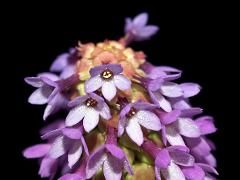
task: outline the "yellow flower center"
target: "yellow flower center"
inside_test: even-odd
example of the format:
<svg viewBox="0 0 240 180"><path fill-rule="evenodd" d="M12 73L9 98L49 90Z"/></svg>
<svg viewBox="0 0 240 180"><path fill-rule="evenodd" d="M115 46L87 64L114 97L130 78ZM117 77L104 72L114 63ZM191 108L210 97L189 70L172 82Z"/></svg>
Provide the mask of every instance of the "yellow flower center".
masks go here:
<svg viewBox="0 0 240 180"><path fill-rule="evenodd" d="M107 69L105 70L101 73L101 77L104 79L111 79L113 76L113 72Z"/></svg>

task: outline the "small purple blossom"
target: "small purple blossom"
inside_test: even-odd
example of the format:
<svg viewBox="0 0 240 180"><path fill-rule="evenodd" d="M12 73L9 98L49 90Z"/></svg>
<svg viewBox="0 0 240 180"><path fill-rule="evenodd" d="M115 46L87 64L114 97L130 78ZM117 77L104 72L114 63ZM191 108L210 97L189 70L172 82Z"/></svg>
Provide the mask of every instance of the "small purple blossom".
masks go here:
<svg viewBox="0 0 240 180"><path fill-rule="evenodd" d="M123 169L125 169L129 174L133 174L130 164L123 150L116 145L117 141L117 137L116 130L113 128L109 127L108 130L108 136L105 144L100 147L91 154L89 158L86 169L86 175L87 179L91 178L95 174L96 174L98 170L102 167L103 169L103 173L106 179L107 180L120 180L122 176Z"/></svg>
<svg viewBox="0 0 240 180"><path fill-rule="evenodd" d="M161 124L159 119L155 113L151 112L155 107L154 105L147 103L140 102L136 102L136 103L126 105L122 110L120 113L120 117L118 127L118 136L121 136L124 132L125 128L128 135L136 144L140 146L143 142L143 134L140 125L141 125L147 129L155 131L159 131L161 128Z"/></svg>
<svg viewBox="0 0 240 180"><path fill-rule="evenodd" d="M64 78L63 79L67 78L76 73L76 69L75 64L78 58L76 49L75 48L71 48L69 51L69 53L64 53L60 55L55 59L50 68L51 73L52 72L56 72L60 73L60 78Z"/></svg>
<svg viewBox="0 0 240 180"><path fill-rule="evenodd" d="M72 101L67 105L72 108L71 110L66 118L66 124L67 126L71 126L75 125L81 121L83 120L83 126L85 130L85 131L89 132L96 127L99 121L99 115L105 120L109 120L111 117L110 110L107 104L105 103L103 98L93 93L86 94L88 95L78 97Z"/></svg>
<svg viewBox="0 0 240 180"><path fill-rule="evenodd" d="M94 92L100 88L105 99L109 100L110 101L115 97L117 90L117 88L121 90L126 90L130 89L131 85L131 81L127 78L124 75L120 74L123 70L121 66L122 65L114 64L109 64L105 65L101 65L91 69L90 72L91 78L85 82L85 91L88 93Z"/></svg>
<svg viewBox="0 0 240 180"><path fill-rule="evenodd" d="M155 25L147 25L148 18L148 14L146 13L142 13L138 15L132 20L130 18L126 18L125 29L125 33L132 37L133 40L138 41L142 41L148 39L155 34L156 34L159 29L159 27Z"/></svg>

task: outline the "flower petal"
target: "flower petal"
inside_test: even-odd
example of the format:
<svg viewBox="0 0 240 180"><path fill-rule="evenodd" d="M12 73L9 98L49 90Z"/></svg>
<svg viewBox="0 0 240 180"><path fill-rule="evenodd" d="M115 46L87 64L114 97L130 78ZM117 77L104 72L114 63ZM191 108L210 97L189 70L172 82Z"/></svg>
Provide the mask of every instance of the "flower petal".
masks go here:
<svg viewBox="0 0 240 180"><path fill-rule="evenodd" d="M90 69L90 73L91 77L93 77L101 74L103 71L108 69L108 70L112 71L114 75L119 74L123 71L123 69L121 65L119 64L103 64L105 65L101 65Z"/></svg>
<svg viewBox="0 0 240 180"><path fill-rule="evenodd" d="M158 168L162 169L160 168L167 168L169 166L171 159L171 158L167 150L166 149L162 149L158 154L155 160L155 164Z"/></svg>
<svg viewBox="0 0 240 180"><path fill-rule="evenodd" d="M102 86L102 93L105 99L108 99L106 100L110 101L115 97L116 93L116 88L113 82L114 81L105 81Z"/></svg>
<svg viewBox="0 0 240 180"><path fill-rule="evenodd" d="M81 142L77 141L76 141L70 149L68 155L68 164L71 169L80 158L82 153L82 146Z"/></svg>
<svg viewBox="0 0 240 180"><path fill-rule="evenodd" d="M68 103L68 107L72 107L71 108L81 104L85 102L88 98L87 94L86 96L79 96Z"/></svg>
<svg viewBox="0 0 240 180"><path fill-rule="evenodd" d="M51 145L49 144L39 144L32 146L24 150L23 153L24 157L29 158L38 158L42 157L46 155L50 149Z"/></svg>
<svg viewBox="0 0 240 180"><path fill-rule="evenodd" d="M114 78L114 83L117 87L118 89L123 90L127 90L131 88L131 82L128 78L123 75L119 74L120 75L115 75Z"/></svg>
<svg viewBox="0 0 240 180"><path fill-rule="evenodd" d="M56 159L48 158L44 158L41 162L41 163L39 171L40 176L43 178L47 177L52 176L56 173L57 167L57 163Z"/></svg>
<svg viewBox="0 0 240 180"><path fill-rule="evenodd" d="M69 144L64 137L65 136L60 136L56 138L51 147L49 151L49 155L50 157L55 159L65 154L67 150L68 144Z"/></svg>
<svg viewBox="0 0 240 180"><path fill-rule="evenodd" d="M135 116L138 120L139 124L140 124L146 128L151 130L158 131L161 129L161 125L160 120L157 116L157 115L149 111L140 110L140 112L139 110Z"/></svg>
<svg viewBox="0 0 240 180"><path fill-rule="evenodd" d="M72 126L76 124L82 120L86 113L86 111L87 107L84 105L81 105L77 106L71 110L66 118L66 126Z"/></svg>
<svg viewBox="0 0 240 180"><path fill-rule="evenodd" d="M47 72L42 72L44 73L39 73L37 76L41 78L46 78L50 80L51 81L58 81L60 78L55 74Z"/></svg>
<svg viewBox="0 0 240 180"><path fill-rule="evenodd" d="M154 168L156 180L161 180L160 169L160 167L159 169L156 165Z"/></svg>
<svg viewBox="0 0 240 180"><path fill-rule="evenodd" d="M94 76L96 77L92 77L86 81L85 82L85 91L88 93L93 92L100 88L103 84L103 81L101 77L99 76Z"/></svg>
<svg viewBox="0 0 240 180"><path fill-rule="evenodd" d="M122 159L126 156L125 155L122 149L113 144L106 144L106 146L105 146L109 153L116 158L120 160L124 160Z"/></svg>
<svg viewBox="0 0 240 180"><path fill-rule="evenodd" d="M118 137L122 136L122 135L124 132L125 127L127 123L126 124L127 119L124 117L119 119L118 128Z"/></svg>
<svg viewBox="0 0 240 180"><path fill-rule="evenodd" d="M139 146L141 146L141 143L142 145L144 138L143 140L143 135L140 125L139 126L138 121L137 119L133 117L133 118L130 119L126 127L126 131L128 135L132 140L133 141Z"/></svg>
<svg viewBox="0 0 240 180"><path fill-rule="evenodd" d="M119 160L116 158L112 156L108 156L106 160L104 161L103 168L103 172L106 179L107 180L121 180L122 172L123 163Z"/></svg>
<svg viewBox="0 0 240 180"><path fill-rule="evenodd" d="M171 112L172 110L172 108L170 102L163 97L159 92L154 92L148 91L151 93L149 93L152 99L155 104L159 105L159 107L163 109L163 110L167 112Z"/></svg>
<svg viewBox="0 0 240 180"><path fill-rule="evenodd" d="M189 118L178 118L178 120L174 123L178 130L181 135L188 137L192 137L193 138L201 136L200 131L198 127L195 123L194 121Z"/></svg>
<svg viewBox="0 0 240 180"><path fill-rule="evenodd" d="M181 151L177 149L170 151L169 152L169 153L171 157L175 164L177 164L183 166L193 166L193 165L195 161L194 157L188 153L184 152L185 151Z"/></svg>
<svg viewBox="0 0 240 180"><path fill-rule="evenodd" d="M217 173L216 169L209 165L201 163L197 163L197 165L198 165L204 170L210 173L214 173L214 174L218 175L218 171Z"/></svg>
<svg viewBox="0 0 240 180"><path fill-rule="evenodd" d="M187 98L197 95L199 93L201 88L198 84L194 83L183 83L179 85L182 89L184 94L184 97Z"/></svg>
<svg viewBox="0 0 240 180"><path fill-rule="evenodd" d="M83 121L83 125L86 132L89 132L96 127L99 121L99 112L98 112L93 108L87 108L86 111L85 116Z"/></svg>
<svg viewBox="0 0 240 180"><path fill-rule="evenodd" d="M67 173L69 174L66 174L59 178L58 180L85 180L85 178L78 174L73 174Z"/></svg>
<svg viewBox="0 0 240 180"><path fill-rule="evenodd" d="M141 28L145 26L148 20L148 14L146 13L142 13L138 15L133 19L133 21L134 27L138 29L139 28Z"/></svg>
<svg viewBox="0 0 240 180"><path fill-rule="evenodd" d="M192 108L183 109L181 112L181 116L184 117L192 117L196 115L201 114L203 110L202 109L197 107L195 108L190 107Z"/></svg>
<svg viewBox="0 0 240 180"><path fill-rule="evenodd" d="M76 140L81 138L82 137L82 133L80 129L81 128L63 128L62 131L62 133L66 136L71 139L75 139Z"/></svg>
<svg viewBox="0 0 240 180"><path fill-rule="evenodd" d="M50 71L57 72L58 72L62 71L65 66L67 65L69 56L69 53L64 53L60 55L55 59L50 68Z"/></svg>
<svg viewBox="0 0 240 180"><path fill-rule="evenodd" d="M215 132L217 130L214 124L213 119L212 117L208 116L204 116L202 117L201 117L195 120L196 125L198 126L202 135L210 134Z"/></svg>
<svg viewBox="0 0 240 180"><path fill-rule="evenodd" d="M100 111L99 110L100 115L103 119L108 120L112 117L111 116L110 110L107 104L106 103L102 103L102 107Z"/></svg>
<svg viewBox="0 0 240 180"><path fill-rule="evenodd" d="M205 174L203 170L199 166L195 164L194 166L190 167L182 167L181 169L186 178L190 180L203 180L205 176Z"/></svg>
<svg viewBox="0 0 240 180"><path fill-rule="evenodd" d="M176 121L180 115L181 113L181 111L179 110L172 110L171 112L165 113L166 112L159 114L161 113L157 113L160 115L161 122L166 125L170 124Z"/></svg>
<svg viewBox="0 0 240 180"><path fill-rule="evenodd" d="M29 103L34 104L40 105L45 104L48 102L48 98L52 92L52 88L51 88L48 86L44 86L42 87L41 87L35 90L30 96L28 100Z"/></svg>
<svg viewBox="0 0 240 180"><path fill-rule="evenodd" d="M76 68L75 64L71 64L73 65L69 65L64 68L60 75L60 78L65 79L69 77L75 73L76 73Z"/></svg>
<svg viewBox="0 0 240 180"><path fill-rule="evenodd" d="M149 25L145 27L144 27L139 31L137 35L140 37L138 38L147 38L145 39L149 38L155 34L156 34L159 29L159 27L154 25Z"/></svg>
<svg viewBox="0 0 240 180"><path fill-rule="evenodd" d="M166 138L171 145L179 145L186 146L180 134L176 131L174 127L170 126L167 126L166 129Z"/></svg>
<svg viewBox="0 0 240 180"><path fill-rule="evenodd" d="M89 179L96 173L97 173L97 172L103 163L106 159L107 158L105 152L105 148L106 147L102 146L99 148L90 155L86 168L86 178Z"/></svg>
<svg viewBox="0 0 240 180"><path fill-rule="evenodd" d="M198 156L205 156L209 155L209 154L211 150L210 146L209 145L204 138L185 138L185 140L188 146L191 150L191 152Z"/></svg>
<svg viewBox="0 0 240 180"><path fill-rule="evenodd" d="M167 180L185 180L185 177L180 168L172 161L171 160L170 166L169 164L168 168L164 169L161 169L162 174L165 178Z"/></svg>
<svg viewBox="0 0 240 180"><path fill-rule="evenodd" d="M24 78L25 82L30 85L34 87L39 88L43 86L44 84L44 82L40 79L42 78L36 77L28 77Z"/></svg>
<svg viewBox="0 0 240 180"><path fill-rule="evenodd" d="M164 82L160 88L161 89L161 93L165 96L175 98L175 97L179 97L183 95L183 91L182 90L179 86L178 84L170 82Z"/></svg>

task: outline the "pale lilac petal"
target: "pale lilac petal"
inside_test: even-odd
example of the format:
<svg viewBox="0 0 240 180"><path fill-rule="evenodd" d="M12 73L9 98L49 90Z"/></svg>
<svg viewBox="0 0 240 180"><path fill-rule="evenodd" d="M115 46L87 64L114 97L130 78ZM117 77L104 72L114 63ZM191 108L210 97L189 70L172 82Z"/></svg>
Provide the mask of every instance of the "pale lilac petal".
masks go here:
<svg viewBox="0 0 240 180"><path fill-rule="evenodd" d="M205 175L204 180L218 180L216 178L207 173L206 172L206 177Z"/></svg>
<svg viewBox="0 0 240 180"><path fill-rule="evenodd" d="M161 180L160 169L159 167L155 166L154 168L156 180Z"/></svg>
<svg viewBox="0 0 240 180"><path fill-rule="evenodd" d="M105 148L106 147L102 146L99 148L94 152L93 152L89 158L86 168L86 178L89 179L99 170L103 163L106 159L107 157L105 153Z"/></svg>
<svg viewBox="0 0 240 180"><path fill-rule="evenodd" d="M72 139L78 140L79 139L83 136L82 135L80 128L64 128L63 130L62 128L62 133L69 138Z"/></svg>
<svg viewBox="0 0 240 180"><path fill-rule="evenodd" d="M57 81L61 79L55 74L47 72L42 72L44 73L39 73L37 76L41 78L43 77L48 79L52 81Z"/></svg>
<svg viewBox="0 0 240 180"><path fill-rule="evenodd" d="M150 93L150 95L152 99L155 104L159 105L159 107L161 107L164 111L169 112L173 111L172 110L172 108L170 102L163 97L159 92L154 92Z"/></svg>
<svg viewBox="0 0 240 180"><path fill-rule="evenodd" d="M203 110L201 108L195 107L197 108L191 108L183 109L181 112L181 116L184 117L192 117L196 115L201 114Z"/></svg>
<svg viewBox="0 0 240 180"><path fill-rule="evenodd" d="M70 149L68 155L68 164L71 169L80 158L82 153L82 146L81 142L77 141L76 141Z"/></svg>
<svg viewBox="0 0 240 180"><path fill-rule="evenodd" d="M131 88L131 82L128 78L123 75L119 74L120 75L115 75L114 78L114 83L117 88L121 90L127 90Z"/></svg>
<svg viewBox="0 0 240 180"><path fill-rule="evenodd" d="M39 144L32 146L24 150L23 153L24 157L29 158L38 158L42 157L46 155L50 149L51 145L49 144Z"/></svg>
<svg viewBox="0 0 240 180"><path fill-rule="evenodd" d="M44 84L44 82L40 79L42 78L36 77L28 77L24 78L25 82L30 85L34 87L39 88L43 86Z"/></svg>
<svg viewBox="0 0 240 180"><path fill-rule="evenodd" d="M131 30L132 26L133 26L132 22L130 18L126 18L125 20L125 24L124 31L126 33Z"/></svg>
<svg viewBox="0 0 240 180"><path fill-rule="evenodd" d="M179 133L184 136L189 137L195 138L200 136L201 135L200 131L198 127L192 119L188 118L178 118L178 119L174 124L178 130Z"/></svg>
<svg viewBox="0 0 240 180"><path fill-rule="evenodd" d="M161 130L162 134L162 140L165 146L167 145L166 132L166 127L163 125Z"/></svg>
<svg viewBox="0 0 240 180"><path fill-rule="evenodd" d="M160 119L156 116L157 115L149 111L139 110L141 111L138 111L135 117L138 119L139 124L140 124L146 128L151 130L158 131L162 128L161 127Z"/></svg>
<svg viewBox="0 0 240 180"><path fill-rule="evenodd" d="M117 145L110 144L106 144L106 146L105 146L109 153L116 158L120 160L123 160L125 156L125 155L122 149L116 146Z"/></svg>
<svg viewBox="0 0 240 180"><path fill-rule="evenodd" d="M47 133L57 129L61 129L65 127L65 124L63 119L58 119L53 122L49 124L45 127L40 130L40 134L43 135Z"/></svg>
<svg viewBox="0 0 240 180"><path fill-rule="evenodd" d="M59 178L58 180L85 180L85 178L78 174L73 174L67 173L69 174L66 174Z"/></svg>
<svg viewBox="0 0 240 180"><path fill-rule="evenodd" d="M167 180L185 180L185 177L180 168L172 161L171 160L170 166L169 164L168 168L164 169L161 169L162 174L165 178Z"/></svg>
<svg viewBox="0 0 240 180"><path fill-rule="evenodd" d="M211 150L211 149L207 142L202 138L185 138L185 140L188 146L194 154L198 155L199 156L205 156L209 155L209 154Z"/></svg>
<svg viewBox="0 0 240 180"><path fill-rule="evenodd" d="M168 126L166 128L166 138L171 145L179 145L186 146L180 134L176 131L174 127Z"/></svg>
<svg viewBox="0 0 240 180"><path fill-rule="evenodd" d="M183 95L183 91L182 90L179 86L178 84L170 82L167 82L163 83L161 87L160 86L161 92L164 96L175 98L175 97L179 97Z"/></svg>
<svg viewBox="0 0 240 180"><path fill-rule="evenodd" d="M60 78L65 79L76 73L76 67L74 63L73 65L69 65L64 68L60 75Z"/></svg>
<svg viewBox="0 0 240 180"><path fill-rule="evenodd" d="M180 110L172 110L171 112L165 113L165 112L161 114L160 115L161 122L166 125L169 124L170 124L176 121L179 116L180 116L181 112Z"/></svg>
<svg viewBox="0 0 240 180"><path fill-rule="evenodd" d="M44 112L43 116L43 120L46 120L49 115L53 114L56 108L57 107L51 104L48 104L45 109Z"/></svg>
<svg viewBox="0 0 240 180"><path fill-rule="evenodd" d="M175 149L177 150L171 151L169 153L170 155L175 164L177 164L183 166L193 166L193 165L195 161L194 157L188 153Z"/></svg>
<svg viewBox="0 0 240 180"><path fill-rule="evenodd" d="M99 121L99 112L98 112L93 108L87 108L86 111L85 116L83 120L83 125L86 132L89 132L96 127Z"/></svg>
<svg viewBox="0 0 240 180"><path fill-rule="evenodd" d="M114 81L105 81L102 86L102 93L105 99L108 99L106 100L111 101L115 96L116 94L116 90L117 91L115 86L113 82Z"/></svg>
<svg viewBox="0 0 240 180"><path fill-rule="evenodd" d="M88 98L87 94L86 96L79 96L68 103L69 108L70 107L74 107L83 103L88 99Z"/></svg>
<svg viewBox="0 0 240 180"><path fill-rule="evenodd" d="M190 167L182 167L181 169L183 173L188 180L203 180L205 175L204 171L199 166L195 164L194 166Z"/></svg>
<svg viewBox="0 0 240 180"><path fill-rule="evenodd" d="M148 14L146 13L142 13L138 15L133 19L133 23L134 27L138 29L144 27L146 24L148 20Z"/></svg>
<svg viewBox="0 0 240 180"><path fill-rule="evenodd" d="M100 115L103 119L108 120L111 118L111 113L109 108L107 104L105 103L103 103L102 106L101 110L99 111Z"/></svg>
<svg viewBox="0 0 240 180"><path fill-rule="evenodd" d="M182 110L191 108L191 107L187 101L185 100L180 100L172 103L172 107L175 109Z"/></svg>
<svg viewBox="0 0 240 180"><path fill-rule="evenodd" d="M201 87L197 84L193 83L184 83L180 84L181 89L182 88L184 95L185 98L187 98L197 95L200 91Z"/></svg>
<svg viewBox="0 0 240 180"><path fill-rule="evenodd" d="M58 72L62 71L65 66L67 66L68 62L69 53L64 53L60 55L54 60L54 61L50 68L50 71Z"/></svg>
<svg viewBox="0 0 240 180"><path fill-rule="evenodd" d="M216 167L217 166L217 162L215 157L211 154L208 155L204 157L204 161L211 166Z"/></svg>
<svg viewBox="0 0 240 180"><path fill-rule="evenodd" d="M84 150L88 157L89 155L89 151L85 140L83 136L79 139L81 139L81 142L83 146Z"/></svg>
<svg viewBox="0 0 240 180"><path fill-rule="evenodd" d="M213 118L209 116L204 116L202 117L201 117L195 120L196 125L198 126L202 135L210 134L216 132L217 129L216 128L214 124Z"/></svg>
<svg viewBox="0 0 240 180"><path fill-rule="evenodd" d="M218 175L218 173L216 169L209 165L201 163L197 163L197 165L198 165L204 170L210 173L214 173L214 174Z"/></svg>
<svg viewBox="0 0 240 180"><path fill-rule="evenodd" d="M157 33L157 32L159 29L159 27L154 25L149 25L145 27L144 27L139 31L137 35L141 38L148 38L152 36Z"/></svg>
<svg viewBox="0 0 240 180"><path fill-rule="evenodd" d="M142 145L144 139L143 137L143 133L139 124L138 125L138 121L137 119L133 117L133 118L130 119L126 127L126 131L128 135L132 140L133 141L138 145L141 146L141 143Z"/></svg>
<svg viewBox="0 0 240 180"><path fill-rule="evenodd" d="M122 135L124 132L125 127L127 123L127 119L124 117L119 119L118 128L118 137L122 136Z"/></svg>
<svg viewBox="0 0 240 180"><path fill-rule="evenodd" d="M48 158L44 158L41 162L40 168L39 171L40 176L43 178L51 176L55 174L57 169L57 163L56 159Z"/></svg>
<svg viewBox="0 0 240 180"><path fill-rule="evenodd" d="M133 107L137 110L152 110L156 109L157 106L156 105L141 101L140 99L139 101L138 101L134 103L133 102Z"/></svg>
<svg viewBox="0 0 240 180"><path fill-rule="evenodd" d="M155 166L156 166L161 169L162 168L167 168L169 166L171 159L171 158L167 150L166 149L162 149L158 154L155 160Z"/></svg>
<svg viewBox="0 0 240 180"><path fill-rule="evenodd" d="M92 77L86 81L85 82L85 91L88 93L93 92L100 88L103 84L103 81L101 77L99 76L94 76L96 77Z"/></svg>
<svg viewBox="0 0 240 180"><path fill-rule="evenodd" d="M51 131L49 131L41 136L41 139L45 140L48 139L54 138L60 135L61 135L62 131L63 128L57 128L59 129L55 129Z"/></svg>
<svg viewBox="0 0 240 180"><path fill-rule="evenodd" d="M171 146L167 147L167 148L169 152L173 152L177 150L178 151L182 151L188 153L190 152L189 148L185 146L179 145L173 145L175 146Z"/></svg>
<svg viewBox="0 0 240 180"><path fill-rule="evenodd" d="M66 146L67 148L67 145L65 139L63 136L60 136L56 138L49 151L49 155L50 157L55 159L65 154L67 150Z"/></svg>
<svg viewBox="0 0 240 180"><path fill-rule="evenodd" d="M66 118L66 126L72 126L76 124L82 120L86 113L86 111L87 107L84 105L81 105L77 106L71 110Z"/></svg>
<svg viewBox="0 0 240 180"><path fill-rule="evenodd" d="M52 88L51 88L47 86L42 86L44 87L41 87L35 90L30 96L28 100L29 103L34 104L40 105L45 104L48 102L48 98L52 92Z"/></svg>
<svg viewBox="0 0 240 180"><path fill-rule="evenodd" d="M120 161L116 158L112 156L108 156L106 160L104 161L103 168L103 172L106 179L107 180L121 180L122 172L123 162Z"/></svg>
<svg viewBox="0 0 240 180"><path fill-rule="evenodd" d="M134 104L128 104L125 106L124 107L121 111L119 115L121 119L122 118L126 116L125 115L129 112L133 105Z"/></svg>

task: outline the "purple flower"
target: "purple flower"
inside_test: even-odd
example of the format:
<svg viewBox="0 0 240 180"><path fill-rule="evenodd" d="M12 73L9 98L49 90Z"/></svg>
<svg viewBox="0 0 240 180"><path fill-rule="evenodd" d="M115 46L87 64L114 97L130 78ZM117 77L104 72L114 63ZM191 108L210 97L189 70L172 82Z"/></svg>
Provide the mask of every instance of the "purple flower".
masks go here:
<svg viewBox="0 0 240 180"><path fill-rule="evenodd" d="M170 101L166 98L175 98L183 96L183 91L181 87L177 84L172 82L164 81L164 79L160 78L156 78L158 79L151 80L148 85L149 94L154 104L158 105L161 108L165 111L168 112L172 111L172 107Z"/></svg>
<svg viewBox="0 0 240 180"><path fill-rule="evenodd" d="M136 102L136 103L126 105L122 110L120 113L120 117L118 127L118 136L121 136L124 132L125 127L128 135L136 144L140 146L143 142L144 138L143 139L143 134L140 125L141 125L147 129L158 131L161 129L161 124L159 118L152 112L150 111L157 107L154 106L154 105L147 103L140 102Z"/></svg>
<svg viewBox="0 0 240 180"><path fill-rule="evenodd" d="M172 67L164 66L155 66L147 62L145 62L145 63L141 65L141 67L147 75L148 78L153 79L161 78L168 81L177 79L182 76L181 75L182 71Z"/></svg>
<svg viewBox="0 0 240 180"><path fill-rule="evenodd" d="M89 132L97 126L99 121L99 115L105 120L109 120L111 117L110 110L107 104L105 103L103 98L93 93L86 94L88 95L78 97L69 103L68 105L72 108L68 115L66 119L66 125L68 126L72 126L78 123L83 120L83 124L85 131Z"/></svg>
<svg viewBox="0 0 240 180"><path fill-rule="evenodd" d="M160 150L156 157L155 162L155 172L157 180L160 180L160 171L164 177L165 178L168 180L185 180L185 177L181 169L182 165L184 167L189 167L193 166L195 161L193 156L188 153L188 149L183 146L171 146L164 149Z"/></svg>
<svg viewBox="0 0 240 180"><path fill-rule="evenodd" d="M49 151L51 147L51 144L38 144L33 146L32 146L24 150L23 153L24 157L29 158L40 158L41 160L40 165L39 174L42 178L46 177L50 177L50 179L54 177L56 173L57 170L58 160L50 157L48 155Z"/></svg>
<svg viewBox="0 0 240 180"><path fill-rule="evenodd" d="M54 159L60 158L61 157L65 155L67 155L68 163L68 167L71 169L80 158L82 154L83 149L84 149L86 154L88 155L89 154L87 146L82 134L83 132L83 128L82 126L68 127L63 126L61 122L61 125L56 129L52 129L52 126L49 127L47 131L42 137L42 139L47 139L52 142L51 147L48 152L48 156Z"/></svg>
<svg viewBox="0 0 240 180"><path fill-rule="evenodd" d="M76 71L76 69L75 64L78 58L77 56L77 52L75 48L71 48L69 51L69 53L64 53L60 55L55 59L50 68L50 71L53 72L60 72L60 78L62 78L64 79L69 77L75 73Z"/></svg>
<svg viewBox="0 0 240 180"><path fill-rule="evenodd" d="M132 20L130 18L126 18L125 29L125 33L132 37L133 40L137 41L141 41L147 39L148 39L155 34L156 34L159 29L159 27L154 25L146 25L148 20L148 14L146 13L142 13L138 15Z"/></svg>
<svg viewBox="0 0 240 180"><path fill-rule="evenodd" d="M37 88L30 96L28 100L29 103L38 105L47 104L48 104L44 112L43 119L46 120L46 119L49 115L54 113L58 111L63 108L65 108L67 103L67 99L63 93L60 91L62 90L60 86L59 85L60 80L59 77L54 74L48 73L44 73L40 74L36 77L29 77L25 78L26 83L27 83Z"/></svg>
<svg viewBox="0 0 240 180"><path fill-rule="evenodd" d="M185 115L180 111L178 110L174 110L168 113L159 111L157 111L157 112L161 120L162 126L162 135L163 141L165 145L167 144L166 141L167 141L172 145L179 145L186 146L182 136L186 137L195 138L199 137L201 135L199 127L196 125L195 120L194 122L191 118L181 115Z"/></svg>
<svg viewBox="0 0 240 180"><path fill-rule="evenodd" d="M90 155L88 163L87 162L86 175L87 179L91 178L94 174L96 174L99 169L103 166L103 172L106 179L107 180L120 180L121 178L123 169L125 169L128 173L132 174L132 171L129 163L126 156L123 151L120 148L113 144L105 144L99 148L92 154Z"/></svg>
<svg viewBox="0 0 240 180"><path fill-rule="evenodd" d="M108 64L106 65L102 65L91 69L90 72L91 78L85 82L85 91L88 93L93 92L101 88L102 93L105 99L109 100L110 101L115 97L117 90L117 88L121 90L125 90L130 89L131 85L131 81L127 78L124 75L120 74L123 70L120 64Z"/></svg>

